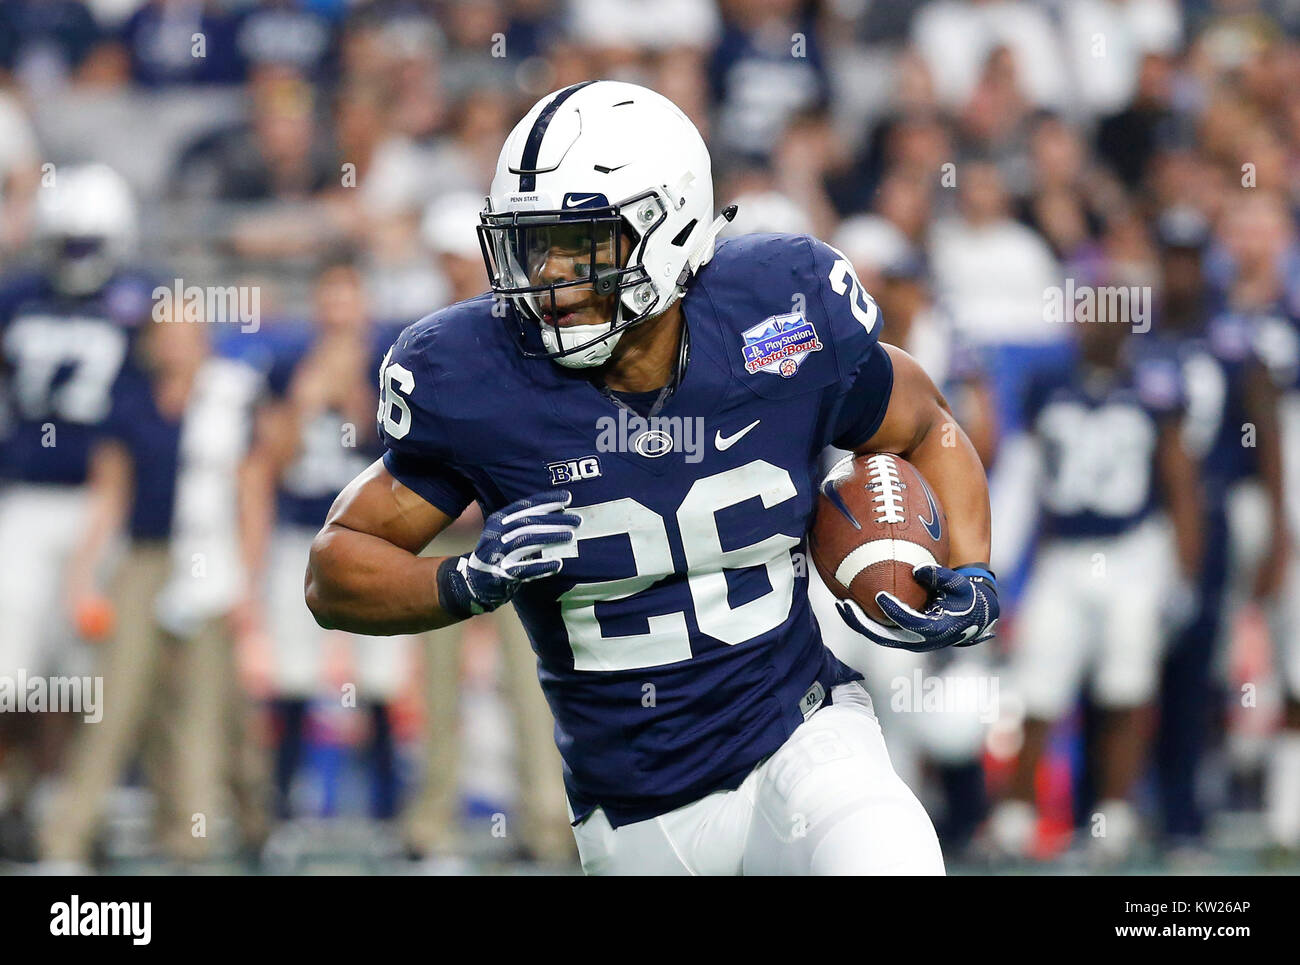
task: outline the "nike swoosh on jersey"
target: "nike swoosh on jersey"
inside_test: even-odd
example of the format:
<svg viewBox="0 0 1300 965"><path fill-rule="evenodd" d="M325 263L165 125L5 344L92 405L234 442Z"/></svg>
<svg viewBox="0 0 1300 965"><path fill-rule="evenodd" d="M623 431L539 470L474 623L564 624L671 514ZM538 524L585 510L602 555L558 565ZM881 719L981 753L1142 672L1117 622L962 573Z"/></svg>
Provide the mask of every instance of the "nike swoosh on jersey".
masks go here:
<svg viewBox="0 0 1300 965"><path fill-rule="evenodd" d="M724 451L732 446L762 421L756 419L754 422L730 436L724 436L719 429L715 435L715 445L718 451Z"/></svg>

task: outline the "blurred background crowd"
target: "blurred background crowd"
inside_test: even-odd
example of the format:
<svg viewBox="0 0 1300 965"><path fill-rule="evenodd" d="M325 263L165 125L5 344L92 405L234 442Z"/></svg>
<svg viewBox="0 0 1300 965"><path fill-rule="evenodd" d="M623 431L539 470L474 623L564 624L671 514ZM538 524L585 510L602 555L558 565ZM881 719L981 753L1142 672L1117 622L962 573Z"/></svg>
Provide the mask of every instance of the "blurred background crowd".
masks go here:
<svg viewBox="0 0 1300 965"><path fill-rule="evenodd" d="M1300 619L1292 520L1300 520L1300 251L1293 223L1300 192L1300 2L1247 0L7 0L0 8L0 410L0 674L102 674L104 719L86 725L77 714L0 713L0 859L63 866L248 861L276 871L326 866L442 870L575 866L548 717L522 630L509 612L424 638L365 640L317 629L301 598L306 549L337 491L379 454L374 426L377 363L402 325L487 287L474 227L505 135L538 96L582 79L623 78L659 89L693 118L713 151L716 202L740 206L729 232L810 232L843 250L883 309L886 339L912 351L942 387L989 468L1005 615L1000 640L983 654L921 660L872 652L823 621L831 645L867 673L897 766L936 817L953 868L1027 867L1090 859L1189 869L1295 867L1300 840ZM918 709L899 697L912 674L996 686L994 706ZM472 547L477 520L467 517L432 547L440 555ZM1074 311L1076 291L1131 292L1086 319Z"/></svg>

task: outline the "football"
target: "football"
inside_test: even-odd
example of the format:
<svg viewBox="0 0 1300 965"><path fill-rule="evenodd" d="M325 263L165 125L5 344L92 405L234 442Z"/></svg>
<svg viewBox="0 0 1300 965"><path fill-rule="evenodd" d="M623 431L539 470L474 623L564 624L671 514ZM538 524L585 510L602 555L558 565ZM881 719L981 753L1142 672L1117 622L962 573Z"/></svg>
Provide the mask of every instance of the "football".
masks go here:
<svg viewBox="0 0 1300 965"><path fill-rule="evenodd" d="M944 511L920 472L903 458L883 452L844 458L834 466L821 485L814 522L809 540L812 559L828 588L839 599L854 599L872 619L889 622L875 601L876 593L886 590L908 605L920 609L926 602L926 591L913 579L913 567L925 564L948 565L949 539Z"/></svg>

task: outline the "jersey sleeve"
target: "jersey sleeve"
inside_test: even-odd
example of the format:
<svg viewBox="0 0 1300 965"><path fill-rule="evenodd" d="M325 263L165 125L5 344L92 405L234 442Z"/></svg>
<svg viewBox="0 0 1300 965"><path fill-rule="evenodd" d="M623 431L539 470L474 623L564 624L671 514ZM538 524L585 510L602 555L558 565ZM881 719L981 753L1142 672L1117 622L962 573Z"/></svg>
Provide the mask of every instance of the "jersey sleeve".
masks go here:
<svg viewBox="0 0 1300 965"><path fill-rule="evenodd" d="M882 318L877 305L858 280L848 259L836 249L818 240L808 238L812 254L811 282L818 298L827 330L825 336L833 348L838 375L830 390L832 394L828 438L823 442L844 449L855 449L874 435L885 417L893 385L893 369L889 356L878 340Z"/></svg>
<svg viewBox="0 0 1300 965"><path fill-rule="evenodd" d="M416 324L403 332L381 362L379 373L378 433L385 450L383 461L391 475L436 508L453 518L458 517L477 496L472 482L456 464L454 448L439 429L435 378L423 356L431 337Z"/></svg>

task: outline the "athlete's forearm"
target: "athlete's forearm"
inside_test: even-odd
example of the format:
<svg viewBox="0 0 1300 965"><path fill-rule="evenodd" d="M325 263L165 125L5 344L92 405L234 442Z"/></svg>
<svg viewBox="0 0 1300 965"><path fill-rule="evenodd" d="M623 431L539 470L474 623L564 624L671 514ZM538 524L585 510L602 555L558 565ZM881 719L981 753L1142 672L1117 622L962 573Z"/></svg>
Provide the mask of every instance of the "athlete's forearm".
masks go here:
<svg viewBox="0 0 1300 965"><path fill-rule="evenodd" d="M991 537L991 515L987 481L979 455L968 436L957 423L941 393L921 367L908 354L895 346L886 345L893 371L893 385L886 414L875 435L859 450L894 452L913 463L929 483L946 514L950 536L949 562L952 566L989 561Z"/></svg>
<svg viewBox="0 0 1300 965"><path fill-rule="evenodd" d="M267 459L255 450L240 466L237 483L238 488L239 534L240 549L248 584L253 587L262 581L271 533L275 525L275 484L272 470Z"/></svg>
<svg viewBox="0 0 1300 965"><path fill-rule="evenodd" d="M1249 413L1255 424L1260 473L1272 514L1272 533L1275 540L1285 539L1287 518L1285 503L1280 421L1278 415L1278 392L1262 367L1258 370L1258 377L1249 381L1247 391L1247 404Z"/></svg>
<svg viewBox="0 0 1300 965"><path fill-rule="evenodd" d="M1176 553L1180 572L1185 579L1194 581L1199 570L1203 549L1202 544L1200 518L1201 497L1194 463L1181 442L1180 433L1175 426L1164 428L1158 441L1158 466L1165 503L1173 528Z"/></svg>
<svg viewBox="0 0 1300 965"><path fill-rule="evenodd" d="M445 626L458 620L438 606L437 569L445 557L420 557L381 538L331 523L318 534L311 549L306 580L306 602L321 627L371 635L386 635L421 632Z"/></svg>
<svg viewBox="0 0 1300 965"><path fill-rule="evenodd" d="M130 506L134 472L129 455L121 443L109 442L98 445L91 453L89 486L90 496L88 510L79 545L70 558L66 580L67 592L74 604L78 597L95 592L95 577L114 537L123 530Z"/></svg>
<svg viewBox="0 0 1300 965"><path fill-rule="evenodd" d="M946 514L950 535L950 565L990 561L991 515L987 483L982 463L972 442L949 411L938 407L938 413L925 433L910 450L899 453L915 465L930 485Z"/></svg>

